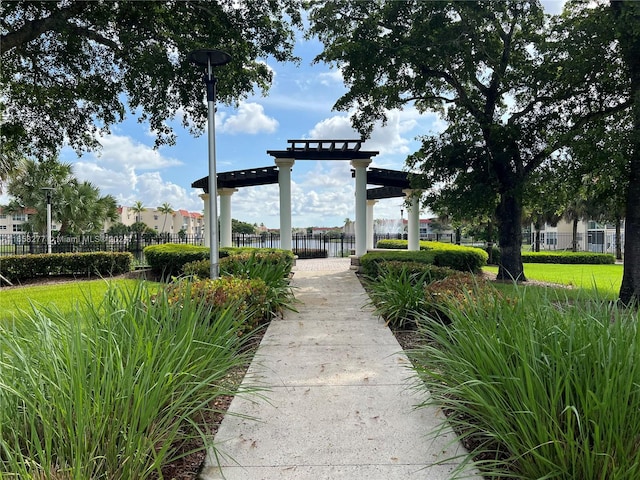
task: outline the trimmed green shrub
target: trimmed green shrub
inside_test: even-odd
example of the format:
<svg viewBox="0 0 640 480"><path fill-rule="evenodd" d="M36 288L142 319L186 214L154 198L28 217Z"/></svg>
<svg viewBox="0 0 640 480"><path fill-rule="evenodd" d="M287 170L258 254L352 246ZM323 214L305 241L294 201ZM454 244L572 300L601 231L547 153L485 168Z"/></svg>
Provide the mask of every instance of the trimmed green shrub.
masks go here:
<svg viewBox="0 0 640 480"><path fill-rule="evenodd" d="M522 252L522 259L523 263L545 263L568 264L615 264L615 256L611 254L594 253L586 252Z"/></svg>
<svg viewBox="0 0 640 480"><path fill-rule="evenodd" d="M381 249L408 249L408 241L400 239L382 239L377 242L376 248Z"/></svg>
<svg viewBox="0 0 640 480"><path fill-rule="evenodd" d="M145 257L153 272L162 275L166 278L179 274L186 263L205 259L209 259L210 251L208 247L190 245L186 244L176 244L168 243L164 244L154 245L145 247L144 252Z"/></svg>
<svg viewBox="0 0 640 480"><path fill-rule="evenodd" d="M425 241L420 241L420 251L428 251L433 253L433 259L432 263L437 266L452 268L456 270L476 273L480 271L482 267L486 265L488 257L488 253L479 248L463 246L441 242ZM387 249L406 249L408 244L408 240L380 240L378 243L378 248Z"/></svg>
<svg viewBox="0 0 640 480"><path fill-rule="evenodd" d="M326 258L328 257L328 251L325 249L306 249L298 250L294 249L292 253L300 259Z"/></svg>
<svg viewBox="0 0 640 480"><path fill-rule="evenodd" d="M110 276L130 272L133 259L132 254L127 252L89 252L84 253L37 254L29 255L16 255L0 257L0 274L11 282L17 282L44 276L64 276L68 275L85 276Z"/></svg>
<svg viewBox="0 0 640 480"><path fill-rule="evenodd" d="M367 253L360 258L360 265L363 274L374 279L380 275L380 265L385 262L393 261L418 263L425 264L434 264L434 255L432 252L420 251L376 251Z"/></svg>

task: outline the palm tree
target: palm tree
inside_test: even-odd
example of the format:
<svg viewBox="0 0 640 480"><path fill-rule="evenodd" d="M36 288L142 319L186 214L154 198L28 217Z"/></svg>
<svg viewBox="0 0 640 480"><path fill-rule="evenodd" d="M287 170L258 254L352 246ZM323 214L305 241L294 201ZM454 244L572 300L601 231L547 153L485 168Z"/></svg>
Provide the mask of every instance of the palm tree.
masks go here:
<svg viewBox="0 0 640 480"><path fill-rule="evenodd" d="M138 200L137 200L131 208L131 209L135 214L136 212L136 222L142 222L141 215L139 215L147 209L144 206L142 201Z"/></svg>
<svg viewBox="0 0 640 480"><path fill-rule="evenodd" d="M164 231L167 219L167 216L174 213L174 211L169 203L165 202L161 206L157 207L158 212L164 214L164 221L162 226L161 233L165 232Z"/></svg>

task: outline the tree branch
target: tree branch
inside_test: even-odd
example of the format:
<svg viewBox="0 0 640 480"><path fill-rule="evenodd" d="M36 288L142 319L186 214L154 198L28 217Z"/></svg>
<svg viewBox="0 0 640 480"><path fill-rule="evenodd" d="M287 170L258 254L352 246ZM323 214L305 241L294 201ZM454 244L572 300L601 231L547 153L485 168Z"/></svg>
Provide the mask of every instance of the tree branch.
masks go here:
<svg viewBox="0 0 640 480"><path fill-rule="evenodd" d="M57 30L64 26L68 26L68 19L81 12L86 8L87 4L84 2L71 2L68 7L54 11L47 17L34 20L27 22L20 28L14 32L10 32L0 37L3 52L8 52L13 49L23 45L37 38L44 33L51 30Z"/></svg>
<svg viewBox="0 0 640 480"><path fill-rule="evenodd" d="M547 158L554 152L567 145L570 139L574 137L587 124L592 121L603 118L626 109L633 105L632 99L627 99L626 101L610 107L600 110L591 112L581 117L562 135L554 142L547 147L543 149L537 154L525 165L524 170L527 175L536 168Z"/></svg>
<svg viewBox="0 0 640 480"><path fill-rule="evenodd" d="M444 81L455 90L458 96L458 102L465 106L472 115L477 118L481 117L482 113L470 100L463 86L454 76L443 70L436 70L425 67L421 67L420 72L427 77L440 79ZM449 100L449 102L456 102L455 98L454 100Z"/></svg>

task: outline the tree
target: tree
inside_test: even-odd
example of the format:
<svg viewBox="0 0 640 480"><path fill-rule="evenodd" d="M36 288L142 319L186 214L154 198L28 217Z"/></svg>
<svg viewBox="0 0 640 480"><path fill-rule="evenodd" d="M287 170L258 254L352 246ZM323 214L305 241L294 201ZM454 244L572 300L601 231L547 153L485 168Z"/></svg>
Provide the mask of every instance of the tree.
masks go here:
<svg viewBox="0 0 640 480"><path fill-rule="evenodd" d="M252 224L234 219L232 219L232 232L239 234L255 234L255 228Z"/></svg>
<svg viewBox="0 0 640 480"><path fill-rule="evenodd" d="M144 206L143 202L139 200L137 200L131 208L131 209L136 215L135 219L137 223L141 223L142 221L141 214L147 210Z"/></svg>
<svg viewBox="0 0 640 480"><path fill-rule="evenodd" d="M140 112L140 120L148 120L159 144L174 142L173 130L164 121L183 114L182 124L201 133L207 118L201 71L187 61L188 52L200 48L220 48L232 55L232 62L216 71L219 101L230 104L239 100L258 87L266 91L272 79L272 72L263 60L271 57L278 61L294 60L294 27L301 25L299 0L275 0L267 2L239 1L188 1L142 2L125 0L116 2L50 1L19 1L1 2L0 34L2 68L0 72L0 120L1 124L0 179L14 158L14 152L43 158L56 155L64 139L79 152L97 148L96 133L109 131L109 127L123 119L127 109Z"/></svg>
<svg viewBox="0 0 640 480"><path fill-rule="evenodd" d="M621 302L626 305L640 303L640 54L640 4L633 1L615 1L611 0L611 7L619 42L629 81L629 97L632 101L631 116L631 130L628 183L626 200L624 273L619 297Z"/></svg>
<svg viewBox="0 0 640 480"><path fill-rule="evenodd" d="M158 212L162 213L164 215L164 219L161 231L161 233L163 233L165 229L168 214L169 215L173 215L174 211L169 203L165 202L161 205L162 206L157 207Z"/></svg>
<svg viewBox="0 0 640 480"><path fill-rule="evenodd" d="M376 120L385 120L389 109L413 105L420 111L439 111L448 122L448 129L438 137L422 137L422 148L407 159L408 167L420 173L414 176L414 187L426 189L438 186L441 195L463 194L467 205L478 203L494 205L501 255L498 277L525 280L521 256L523 196L530 177L550 156L566 143L576 129L594 117L625 108L618 92L607 90L604 84L566 76L562 69L567 60L567 41L562 35L563 23L551 24L538 1L502 0L479 2L392 2L314 1L310 11L311 30L324 44L324 50L316 59L339 64L349 91L336 102L337 109L354 109L353 124L367 136ZM590 46L584 36L580 41L590 54L597 50L601 61L612 69L616 68L615 53L603 43Z"/></svg>
<svg viewBox="0 0 640 480"><path fill-rule="evenodd" d="M46 196L42 188L52 188L51 199L52 221L61 224L60 234L68 234L92 233L101 230L105 221L117 217L116 201L111 195L101 196L99 189L89 182L79 182L73 175L71 165L59 162L56 158L39 162L30 158L21 162L9 177L7 193L14 198L9 205L14 209L32 208L37 212L29 218L32 231L44 234L46 227Z"/></svg>

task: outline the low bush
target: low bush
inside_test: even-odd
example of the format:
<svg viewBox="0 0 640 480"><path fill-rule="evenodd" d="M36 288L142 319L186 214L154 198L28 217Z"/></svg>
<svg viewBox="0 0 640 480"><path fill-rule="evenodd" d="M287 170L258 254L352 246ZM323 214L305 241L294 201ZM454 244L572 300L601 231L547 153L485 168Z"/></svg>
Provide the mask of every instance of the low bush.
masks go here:
<svg viewBox="0 0 640 480"><path fill-rule="evenodd" d="M169 243L149 246L144 248L144 254L147 261L153 272L167 278L179 274L186 263L201 260L208 259L210 255L210 251L208 247L183 244L176 244Z"/></svg>
<svg viewBox="0 0 640 480"><path fill-rule="evenodd" d="M211 437L195 423L205 414L210 416L217 398L235 393L235 387L227 378L230 372L247 363L247 355L240 354L246 341L234 330L239 314L232 309L211 311L206 305L186 299L179 304L172 303L161 291L152 303L148 301L150 293L142 283L135 289L111 289L102 301L88 302L85 308L65 314L49 308L20 314L12 321L0 322L0 349L2 356L0 377L0 477L34 479L143 479L162 478L162 467L174 461L183 451L185 441L200 451L212 447Z"/></svg>
<svg viewBox="0 0 640 480"><path fill-rule="evenodd" d="M487 252L480 248L463 246L441 242L421 241L420 248L434 253L434 265L438 266L451 268L457 271L478 273L487 262L488 256Z"/></svg>
<svg viewBox="0 0 640 480"><path fill-rule="evenodd" d="M640 420L640 316L637 310L617 308L608 303L588 302L561 304L552 299L533 302L524 301L526 289L522 289L515 302L497 298L493 301L469 302L464 309L455 300L450 306L451 323L447 326L432 321L424 327L431 341L409 353L429 398L426 403L436 405L448 413L448 421L470 449L469 458L478 458L476 465L485 478L640 479L640 457L638 453L638 427Z"/></svg>
<svg viewBox="0 0 640 480"><path fill-rule="evenodd" d="M376 251L367 253L360 258L360 264L362 273L366 276L374 279L380 275L380 268L381 264L391 261L419 263L424 264L433 264L434 256L432 252L418 251Z"/></svg>
<svg viewBox="0 0 640 480"><path fill-rule="evenodd" d="M584 252L522 252L522 259L523 263L545 263L568 264L615 264L615 256L611 254L607 254Z"/></svg>
<svg viewBox="0 0 640 480"><path fill-rule="evenodd" d="M16 255L0 257L0 274L12 283L45 276L82 276L86 277L97 276L110 276L122 274L130 271L133 258L132 254L125 252L89 252L84 253L35 254L31 255Z"/></svg>
<svg viewBox="0 0 640 480"><path fill-rule="evenodd" d="M229 276L224 276L217 279L208 279L194 280L183 278L169 284L166 288L166 293L168 300L171 304L180 304L187 302L196 301L210 308L215 319L219 313L231 308L236 316L233 326L238 335L242 336L252 332L269 317L268 288L263 279L246 279Z"/></svg>
<svg viewBox="0 0 640 480"><path fill-rule="evenodd" d="M420 241L420 250L430 251L434 255L432 263L437 266L452 268L461 271L478 273L487 262L488 254L480 248L463 246L441 242L427 241ZM380 240L377 244L377 248L388 249L406 249L408 244L408 240Z"/></svg>
<svg viewBox="0 0 640 480"><path fill-rule="evenodd" d="M328 251L325 249L294 249L293 252L299 259L328 258Z"/></svg>

